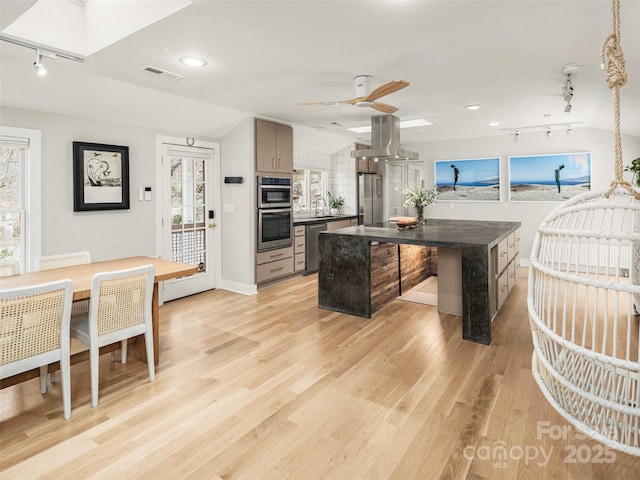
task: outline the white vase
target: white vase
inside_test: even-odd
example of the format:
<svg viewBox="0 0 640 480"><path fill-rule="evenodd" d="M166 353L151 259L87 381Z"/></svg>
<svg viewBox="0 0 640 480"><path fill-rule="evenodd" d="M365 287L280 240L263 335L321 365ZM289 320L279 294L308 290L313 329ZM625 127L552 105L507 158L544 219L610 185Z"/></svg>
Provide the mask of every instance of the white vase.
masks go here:
<svg viewBox="0 0 640 480"><path fill-rule="evenodd" d="M338 215L340 212L341 211L337 208L331 208L330 211L331 215Z"/></svg>

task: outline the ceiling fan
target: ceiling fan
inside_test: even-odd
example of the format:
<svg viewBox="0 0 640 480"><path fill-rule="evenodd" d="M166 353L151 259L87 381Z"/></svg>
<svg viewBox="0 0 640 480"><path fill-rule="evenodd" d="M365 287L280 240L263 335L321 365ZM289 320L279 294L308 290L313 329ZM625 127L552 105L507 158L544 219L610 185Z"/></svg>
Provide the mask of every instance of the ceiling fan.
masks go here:
<svg viewBox="0 0 640 480"><path fill-rule="evenodd" d="M370 107L386 114L391 114L397 111L399 107L376 101L377 99L395 92L404 88L411 84L405 80L390 81L370 91L371 86L372 76L368 75L359 75L354 77L355 91L355 98L347 100L337 101L314 102L298 103L296 105L324 105L349 104L361 107Z"/></svg>

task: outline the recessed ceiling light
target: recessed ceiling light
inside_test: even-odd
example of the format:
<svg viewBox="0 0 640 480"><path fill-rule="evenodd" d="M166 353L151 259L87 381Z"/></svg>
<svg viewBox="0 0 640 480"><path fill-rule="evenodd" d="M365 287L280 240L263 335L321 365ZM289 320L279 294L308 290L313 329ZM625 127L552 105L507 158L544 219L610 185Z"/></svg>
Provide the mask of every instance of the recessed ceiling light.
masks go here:
<svg viewBox="0 0 640 480"><path fill-rule="evenodd" d="M495 127L501 124L498 122L491 122L487 124L491 127Z"/></svg>
<svg viewBox="0 0 640 480"><path fill-rule="evenodd" d="M181 57L179 61L185 65L192 67L201 67L207 65L207 62L203 59L200 58L187 56L188 57Z"/></svg>
<svg viewBox="0 0 640 480"><path fill-rule="evenodd" d="M424 126L430 126L434 124L424 119L414 119L416 120L399 121L399 128L408 128ZM371 127L369 124L368 126L348 128L348 130L358 133L366 133L371 132Z"/></svg>
<svg viewBox="0 0 640 480"><path fill-rule="evenodd" d="M470 104L465 106L466 109L474 111L479 109L482 106L479 104Z"/></svg>

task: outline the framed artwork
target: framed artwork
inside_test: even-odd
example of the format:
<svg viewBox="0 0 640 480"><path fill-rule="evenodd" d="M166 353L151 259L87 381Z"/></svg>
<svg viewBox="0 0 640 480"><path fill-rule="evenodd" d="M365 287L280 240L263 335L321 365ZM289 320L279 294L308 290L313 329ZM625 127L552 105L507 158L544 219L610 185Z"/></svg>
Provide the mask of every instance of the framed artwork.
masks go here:
<svg viewBox="0 0 640 480"><path fill-rule="evenodd" d="M74 211L84 211L126 209L130 209L129 186L129 151L127 146L120 146L79 142L73 142L74 206Z"/></svg>
<svg viewBox="0 0 640 480"><path fill-rule="evenodd" d="M495 157L485 158L449 160L438 160L434 162L435 170L435 183L439 192L438 201L500 201L500 157Z"/></svg>
<svg viewBox="0 0 640 480"><path fill-rule="evenodd" d="M583 192L590 190L590 176L591 154L587 152L576 153L520 156L509 156L509 201L529 201L556 202L563 201Z"/></svg>

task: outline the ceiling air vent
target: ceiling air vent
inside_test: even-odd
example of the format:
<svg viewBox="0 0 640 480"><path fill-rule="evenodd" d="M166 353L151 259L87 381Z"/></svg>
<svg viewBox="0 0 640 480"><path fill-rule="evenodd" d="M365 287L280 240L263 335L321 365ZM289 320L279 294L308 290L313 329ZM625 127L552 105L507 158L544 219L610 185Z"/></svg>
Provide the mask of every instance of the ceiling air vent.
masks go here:
<svg viewBox="0 0 640 480"><path fill-rule="evenodd" d="M182 75L178 74L172 72L148 65L140 68L141 70L154 75L173 80L180 80L184 78Z"/></svg>

